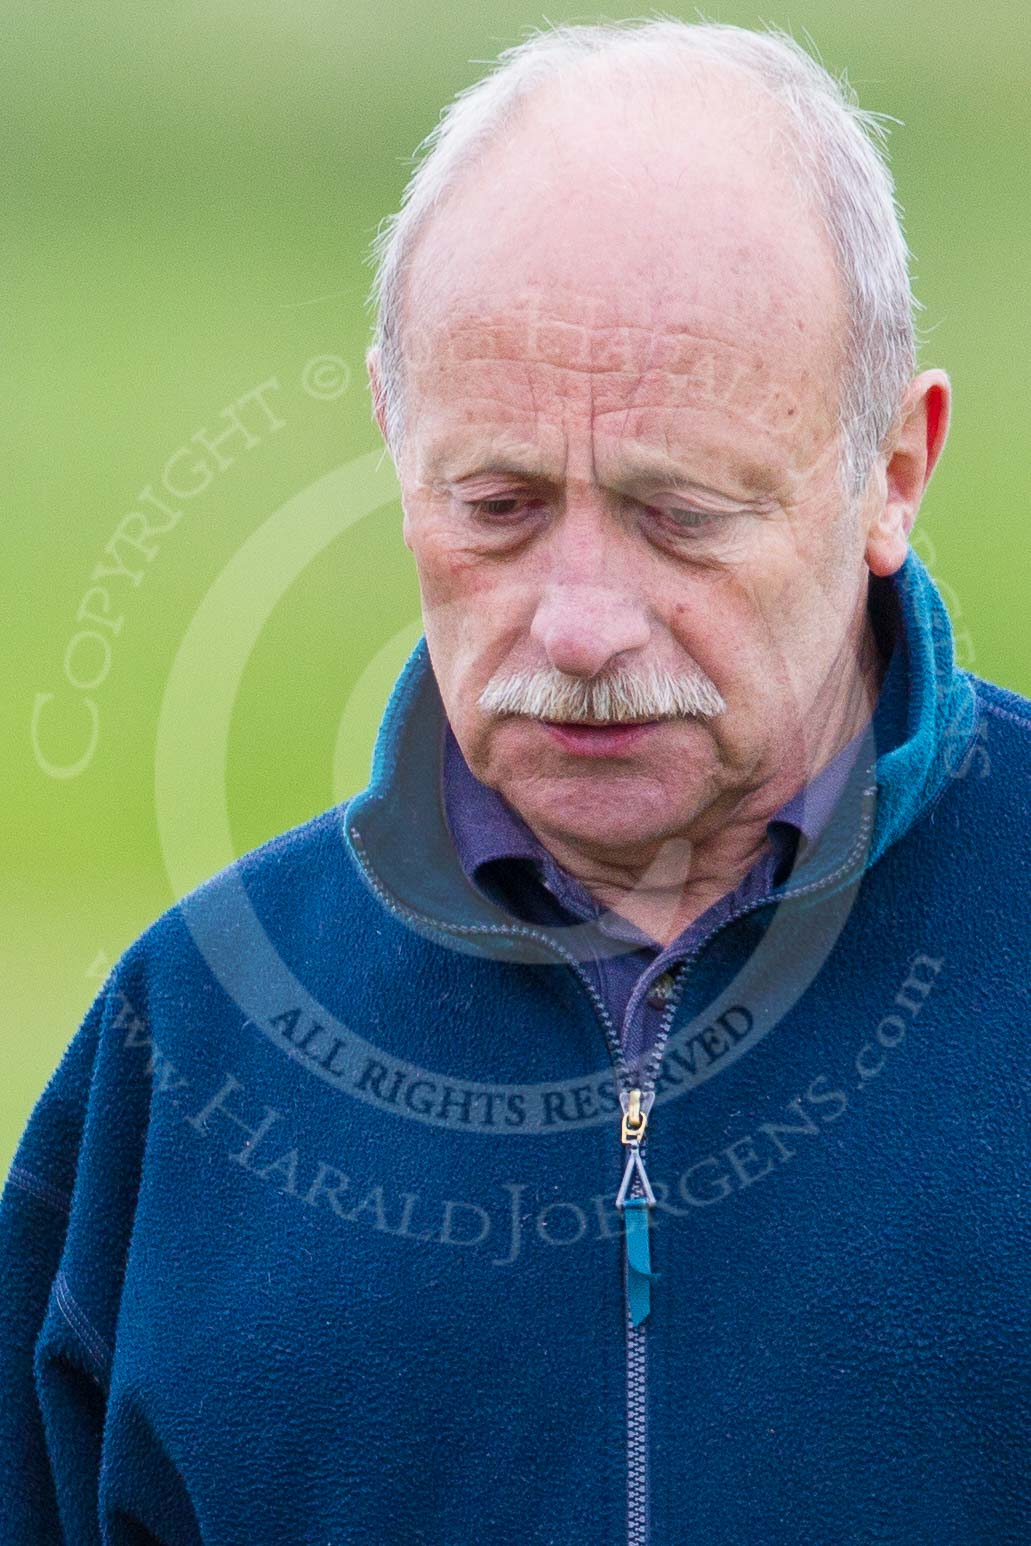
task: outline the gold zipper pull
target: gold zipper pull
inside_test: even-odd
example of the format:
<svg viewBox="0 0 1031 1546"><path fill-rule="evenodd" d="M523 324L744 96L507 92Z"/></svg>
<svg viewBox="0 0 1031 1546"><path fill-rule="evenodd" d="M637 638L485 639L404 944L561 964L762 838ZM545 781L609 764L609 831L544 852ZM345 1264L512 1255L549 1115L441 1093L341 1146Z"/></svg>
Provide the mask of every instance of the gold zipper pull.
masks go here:
<svg viewBox="0 0 1031 1546"><path fill-rule="evenodd" d="M620 1209L624 1208L629 1188L635 1172L640 1178L647 1206L655 1206L655 1198L640 1155L639 1145L647 1126L648 1115L654 1100L654 1091L644 1095L639 1088L619 1092L623 1112L621 1127L621 1139L629 1150L620 1188L614 1205Z"/></svg>
<svg viewBox="0 0 1031 1546"><path fill-rule="evenodd" d="M621 1093L621 1104L623 1104L623 1115L621 1129L621 1139L624 1144L641 1141L647 1125L647 1112L641 1107L641 1092L639 1088L630 1089L625 1104Z"/></svg>

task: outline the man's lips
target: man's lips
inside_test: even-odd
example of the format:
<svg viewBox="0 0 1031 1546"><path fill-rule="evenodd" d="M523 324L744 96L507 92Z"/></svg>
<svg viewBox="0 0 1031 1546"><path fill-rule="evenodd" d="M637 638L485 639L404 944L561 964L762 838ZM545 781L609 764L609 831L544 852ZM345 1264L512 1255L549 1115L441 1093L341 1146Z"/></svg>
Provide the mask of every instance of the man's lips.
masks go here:
<svg viewBox="0 0 1031 1546"><path fill-rule="evenodd" d="M584 756L609 756L623 754L634 748L664 721L658 720L599 724L543 720L539 721L550 736L566 750Z"/></svg>

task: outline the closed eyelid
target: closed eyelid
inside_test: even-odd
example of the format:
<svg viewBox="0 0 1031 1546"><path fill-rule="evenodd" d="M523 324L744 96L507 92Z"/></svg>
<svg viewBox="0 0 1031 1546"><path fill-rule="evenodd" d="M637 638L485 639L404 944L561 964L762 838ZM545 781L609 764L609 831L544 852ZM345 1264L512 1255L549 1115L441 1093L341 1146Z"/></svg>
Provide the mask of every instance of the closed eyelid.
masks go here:
<svg viewBox="0 0 1031 1546"><path fill-rule="evenodd" d="M692 485L640 485L618 482L600 489L603 494L615 502L627 502L642 505L662 505L684 500L682 508L711 510L713 514L743 512L761 513L776 504L773 499L747 500ZM459 482L439 482L428 485L433 492L458 499L462 503L474 504L486 499L505 498L536 498L561 502L564 496L561 482L542 477L515 473L503 468L485 470Z"/></svg>

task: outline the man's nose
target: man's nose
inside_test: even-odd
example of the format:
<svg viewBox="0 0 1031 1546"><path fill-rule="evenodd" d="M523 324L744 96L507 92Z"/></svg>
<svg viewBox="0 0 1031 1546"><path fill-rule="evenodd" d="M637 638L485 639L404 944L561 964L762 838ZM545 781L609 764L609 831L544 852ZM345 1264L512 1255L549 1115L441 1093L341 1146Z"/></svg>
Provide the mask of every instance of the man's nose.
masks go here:
<svg viewBox="0 0 1031 1546"><path fill-rule="evenodd" d="M541 597L530 630L531 637L552 667L569 675L590 678L603 671L610 662L623 653L642 649L649 642L650 630L646 610L634 597L610 584L569 582L550 584Z"/></svg>

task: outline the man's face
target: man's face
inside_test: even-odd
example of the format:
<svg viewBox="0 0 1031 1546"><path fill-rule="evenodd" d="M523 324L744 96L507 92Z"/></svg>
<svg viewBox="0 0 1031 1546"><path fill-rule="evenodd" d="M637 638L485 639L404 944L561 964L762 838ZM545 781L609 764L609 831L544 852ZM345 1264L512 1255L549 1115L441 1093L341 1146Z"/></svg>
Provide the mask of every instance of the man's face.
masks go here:
<svg viewBox="0 0 1031 1546"><path fill-rule="evenodd" d="M409 286L405 320L407 433L400 465L405 538L417 562L429 654L448 717L473 773L500 791L546 843L557 838L609 858L636 855L782 788L784 797L801 783L820 725L855 658L866 583L860 523L844 511L838 485L837 407L844 331L841 285L826 237L773 148L767 107L746 122L717 94L621 125L556 103L494 150L422 236ZM614 735L565 730L536 717L487 713L478 700L486 687L511 673L545 667L582 679L659 671L709 680L726 704L721 714L666 719Z"/></svg>

